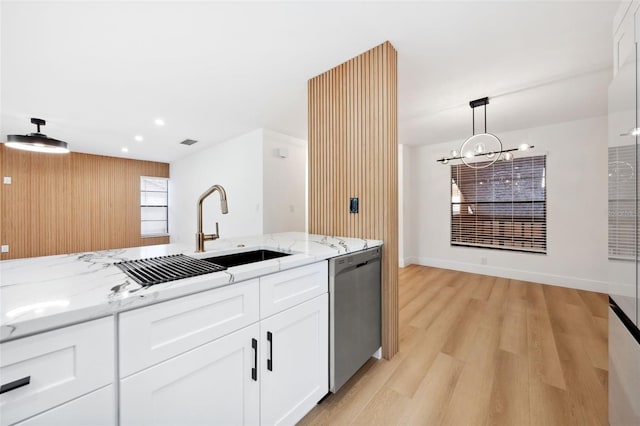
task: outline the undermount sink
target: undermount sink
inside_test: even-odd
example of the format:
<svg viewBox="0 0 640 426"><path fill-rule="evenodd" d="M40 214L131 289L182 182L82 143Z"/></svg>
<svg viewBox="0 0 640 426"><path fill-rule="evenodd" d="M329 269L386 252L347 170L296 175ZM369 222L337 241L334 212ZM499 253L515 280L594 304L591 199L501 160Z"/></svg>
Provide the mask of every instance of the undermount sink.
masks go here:
<svg viewBox="0 0 640 426"><path fill-rule="evenodd" d="M227 268L231 267L273 259L290 255L290 254L270 250L260 249L261 250L256 250L232 254L212 257L201 259Z"/></svg>

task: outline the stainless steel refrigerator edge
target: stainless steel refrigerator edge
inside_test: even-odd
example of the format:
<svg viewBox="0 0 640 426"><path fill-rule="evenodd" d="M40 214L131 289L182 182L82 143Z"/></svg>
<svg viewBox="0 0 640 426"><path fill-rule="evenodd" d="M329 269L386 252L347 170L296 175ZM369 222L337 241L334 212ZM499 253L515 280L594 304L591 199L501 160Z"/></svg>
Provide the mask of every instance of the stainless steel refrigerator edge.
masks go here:
<svg viewBox="0 0 640 426"><path fill-rule="evenodd" d="M608 193L609 225L608 250L610 307L609 312L609 424L613 426L640 425L640 344L638 287L639 283L639 259L638 255L639 237L638 218L640 181L638 175L639 156L638 141L638 68L637 47L640 30L640 1L620 5L628 8L620 26L615 30L614 41L616 75L608 88Z"/></svg>
<svg viewBox="0 0 640 426"><path fill-rule="evenodd" d="M381 347L381 261L382 247L370 249L330 259L329 266L329 388L331 392L335 392Z"/></svg>

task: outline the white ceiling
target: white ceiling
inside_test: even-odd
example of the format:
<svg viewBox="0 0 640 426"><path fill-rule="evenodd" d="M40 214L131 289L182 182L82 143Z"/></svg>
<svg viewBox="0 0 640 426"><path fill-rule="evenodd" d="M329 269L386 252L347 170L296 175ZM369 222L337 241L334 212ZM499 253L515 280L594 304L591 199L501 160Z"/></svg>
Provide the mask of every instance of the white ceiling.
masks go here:
<svg viewBox="0 0 640 426"><path fill-rule="evenodd" d="M69 142L73 151L168 162L262 126L306 140L307 122L307 80L389 39L399 52L399 143L426 144L466 138L471 132L470 100L489 95L488 130L493 133L606 114L606 94L611 75L611 24L618 2L283 2L113 2L3 1L1 5L1 136L33 132L29 117L40 117L49 121L44 130L49 136ZM177 144L187 138L199 140L192 148ZM167 125L158 128L152 121L161 117ZM142 143L132 139L138 134L145 136Z"/></svg>

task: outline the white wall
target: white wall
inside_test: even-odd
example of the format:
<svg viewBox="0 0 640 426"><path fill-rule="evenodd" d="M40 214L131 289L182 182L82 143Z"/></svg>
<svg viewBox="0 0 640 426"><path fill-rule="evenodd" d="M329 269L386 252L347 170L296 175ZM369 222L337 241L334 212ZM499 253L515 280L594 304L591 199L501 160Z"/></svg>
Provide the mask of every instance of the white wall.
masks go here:
<svg viewBox="0 0 640 426"><path fill-rule="evenodd" d="M411 236L410 228L409 224L411 223L410 214L411 212L408 203L410 200L410 170L409 163L412 150L411 146L400 144L398 147L398 222L399 229L398 236L398 249L399 267L404 267L408 264L405 263L406 258L405 253L408 252L413 253L411 248L413 240Z"/></svg>
<svg viewBox="0 0 640 426"><path fill-rule="evenodd" d="M404 240L405 264L413 263L597 291L607 292L607 117L598 117L577 121L498 134L505 147L515 147L523 141L536 146L533 153L547 153L547 255L541 255L475 248L455 247L450 246L450 168L435 161L460 145L461 141L453 141L430 146L412 147L404 162L409 168L409 182L405 182L405 229L413 236ZM482 257L486 258L486 265L481 264Z"/></svg>
<svg viewBox="0 0 640 426"><path fill-rule="evenodd" d="M398 165L397 163L398 171L398 257L399 267L405 267L404 242L404 237L403 233L404 227L404 198L403 194L404 184L404 172L409 168L403 166L404 161L403 150L404 145L400 144L398 147Z"/></svg>
<svg viewBox="0 0 640 426"><path fill-rule="evenodd" d="M263 184L264 212L263 233L271 233L306 230L306 187L307 142L303 140L265 129L263 133L264 137L263 154L263 168L264 179ZM286 159L281 156L282 150L286 150Z"/></svg>
<svg viewBox="0 0 640 426"><path fill-rule="evenodd" d="M259 129L249 133L198 152L170 164L170 193L169 230L172 242L195 244L197 201L200 195L212 185L221 184L227 192L229 214L223 215L220 210L219 194L215 193L203 203L203 227L205 233L215 233L215 221L219 222L221 237L232 237L259 234L263 234L263 209L262 205L263 195L263 130Z"/></svg>

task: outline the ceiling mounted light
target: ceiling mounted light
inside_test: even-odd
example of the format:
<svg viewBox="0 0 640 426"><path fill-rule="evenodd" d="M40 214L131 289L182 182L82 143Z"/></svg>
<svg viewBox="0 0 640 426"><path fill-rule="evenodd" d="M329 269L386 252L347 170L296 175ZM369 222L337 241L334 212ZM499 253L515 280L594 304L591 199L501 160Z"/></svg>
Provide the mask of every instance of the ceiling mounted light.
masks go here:
<svg viewBox="0 0 640 426"><path fill-rule="evenodd" d="M509 149L504 149L501 141L496 135L487 132L486 104L489 104L489 97L479 99L471 101L469 104L472 109L472 136L466 139L463 143L459 151L455 149L451 151L451 156L438 159L437 161L443 164L448 164L450 160L460 160L467 166L474 169L478 169L485 168L490 166L500 159L510 161L513 157L512 151L525 151L535 146L523 143L517 148ZM484 106L484 132L475 134L475 107ZM479 159L484 161L470 161Z"/></svg>
<svg viewBox="0 0 640 426"><path fill-rule="evenodd" d="M164 126L165 124L164 120L160 118L158 118L154 120L154 123L158 126Z"/></svg>
<svg viewBox="0 0 640 426"><path fill-rule="evenodd" d="M144 139L142 135L136 135L134 138L134 140L138 142L142 142Z"/></svg>
<svg viewBox="0 0 640 426"><path fill-rule="evenodd" d="M38 118L31 118L31 122L37 126L37 132L26 135L8 135L5 145L9 147L28 151L46 153L69 153L68 144L65 142L50 138L40 132L40 126L46 125L46 121Z"/></svg>

